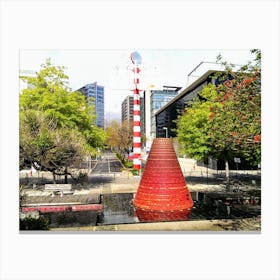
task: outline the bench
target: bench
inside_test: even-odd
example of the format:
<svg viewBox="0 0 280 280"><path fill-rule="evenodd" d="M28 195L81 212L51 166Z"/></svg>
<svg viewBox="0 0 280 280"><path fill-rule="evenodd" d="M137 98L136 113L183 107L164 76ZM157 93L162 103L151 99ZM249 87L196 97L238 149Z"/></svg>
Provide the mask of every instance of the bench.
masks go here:
<svg viewBox="0 0 280 280"><path fill-rule="evenodd" d="M72 185L70 184L45 184L45 190L47 191L51 191L52 193L52 195L53 197L55 192L60 192L61 196L63 196L63 194L70 193L74 193L70 191L72 190Z"/></svg>

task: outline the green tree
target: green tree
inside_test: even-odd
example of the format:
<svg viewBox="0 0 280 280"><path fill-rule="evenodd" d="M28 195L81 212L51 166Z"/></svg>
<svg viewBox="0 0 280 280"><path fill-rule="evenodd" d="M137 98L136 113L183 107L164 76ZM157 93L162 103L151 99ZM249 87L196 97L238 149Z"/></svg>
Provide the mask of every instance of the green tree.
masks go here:
<svg viewBox="0 0 280 280"><path fill-rule="evenodd" d="M105 130L106 134L106 143L108 147L110 147L111 150L118 151L119 149L119 136L118 132L120 128L120 124L118 121L114 120L107 125L107 126Z"/></svg>
<svg viewBox="0 0 280 280"><path fill-rule="evenodd" d="M210 144L210 137L211 123L209 117L214 106L219 106L219 102L216 102L217 94L216 87L212 84L207 85L209 86L203 88L199 95L185 108L185 113L181 116L179 116L177 123L177 133L178 139L182 144L186 154L190 157L194 158L200 161L204 160L206 156L213 153L212 148ZM201 101L202 98L205 101Z"/></svg>
<svg viewBox="0 0 280 280"><path fill-rule="evenodd" d="M68 77L64 73L64 67L56 66L52 65L49 59L45 63L41 65L42 69L37 73L36 77L23 77L21 78L30 84L29 88L22 90L20 97L20 111L31 110L42 111L47 118L54 119L59 127L77 128L82 131L90 130L92 125L92 116L90 116L90 108L86 102L84 96L79 92L71 92L68 86Z"/></svg>
<svg viewBox="0 0 280 280"><path fill-rule="evenodd" d="M49 171L56 175L68 175L72 176L71 172L69 172L68 168L77 163L81 162L87 154L87 144L82 134L77 129L62 128L58 128L55 121L46 117L43 112L31 110L20 114L20 126L21 130L20 137L20 162L23 167L25 163L29 163L43 171ZM65 178L67 182L67 176Z"/></svg>
<svg viewBox="0 0 280 280"><path fill-rule="evenodd" d="M120 150L123 155L128 155L130 152L132 148L133 142L133 126L132 122L127 121L123 121L121 124L119 131L118 130L119 148Z"/></svg>
<svg viewBox="0 0 280 280"><path fill-rule="evenodd" d="M105 139L105 135L103 130L93 125L94 117L91 112L92 110L92 105L86 103L84 96L79 92L71 92L68 86L68 78L64 73L64 67L54 66L47 60L35 77L21 77L32 86L23 90L20 96L20 161L21 165L27 164L34 164L34 168L51 171L54 174L65 175L70 174L68 167L84 159L86 155L93 155L97 153L97 148L103 147Z"/></svg>
<svg viewBox="0 0 280 280"><path fill-rule="evenodd" d="M112 121L107 127L106 129L107 141L107 145L111 147L111 149L112 149L122 154L123 156L128 155L131 150L133 143L133 125L131 122L125 121L121 123L120 123L116 121Z"/></svg>
<svg viewBox="0 0 280 280"><path fill-rule="evenodd" d="M261 57L260 50L252 50L256 55L255 61L242 66L238 71L234 72L232 66L226 62L222 62L226 70L222 74L218 73L216 77L219 81L219 86L209 85L203 88L199 98L195 99L191 107L186 109L185 114L179 118L177 126L179 141L183 143L187 154L199 160L206 156L211 156L225 160L227 181L229 182L229 167L228 162L235 156L241 156L254 165L260 161L261 151L261 65L260 61ZM219 62L222 58L218 57Z"/></svg>

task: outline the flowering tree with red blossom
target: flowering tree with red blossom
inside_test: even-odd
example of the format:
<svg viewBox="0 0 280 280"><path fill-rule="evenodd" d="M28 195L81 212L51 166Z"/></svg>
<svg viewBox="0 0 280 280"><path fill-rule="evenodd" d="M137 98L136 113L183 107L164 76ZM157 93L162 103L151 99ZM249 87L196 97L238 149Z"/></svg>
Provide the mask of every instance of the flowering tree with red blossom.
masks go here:
<svg viewBox="0 0 280 280"><path fill-rule="evenodd" d="M256 56L254 61L242 66L238 71L233 71L232 65L222 62L225 67L225 72L217 74L216 78L219 82L217 86L211 85L206 86L201 92L202 99L196 98L190 108L186 108L185 114L179 118L177 125L177 129L179 141L183 143L185 150L188 155L201 161L203 155L207 157L211 156L225 161L225 165L227 182L229 183L229 166L228 162L235 157L241 157L252 164L255 165L260 162L261 154L261 54L260 50L251 50ZM211 96L206 94L211 90ZM218 57L218 61L221 61L221 57ZM201 121L197 122L198 118Z"/></svg>

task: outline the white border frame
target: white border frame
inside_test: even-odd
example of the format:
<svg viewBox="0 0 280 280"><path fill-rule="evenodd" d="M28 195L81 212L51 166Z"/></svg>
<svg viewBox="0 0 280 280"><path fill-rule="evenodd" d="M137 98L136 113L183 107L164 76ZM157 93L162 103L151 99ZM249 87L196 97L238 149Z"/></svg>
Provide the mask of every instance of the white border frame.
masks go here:
<svg viewBox="0 0 280 280"><path fill-rule="evenodd" d="M0 218L1 226L0 247L0 279L169 279L279 279L279 159L279 33L279 2L275 0L251 1L125 1L15 1L1 1L1 131L1 169ZM263 147L262 178L263 193L262 200L262 233L253 235L243 234L117 234L19 234L18 229L17 211L18 157L17 147L18 129L17 117L18 103L18 52L20 48L74 49L91 48L103 48L138 49L147 48L215 48L220 49L261 48L263 53L263 82L262 86L263 102L263 116L262 143Z"/></svg>

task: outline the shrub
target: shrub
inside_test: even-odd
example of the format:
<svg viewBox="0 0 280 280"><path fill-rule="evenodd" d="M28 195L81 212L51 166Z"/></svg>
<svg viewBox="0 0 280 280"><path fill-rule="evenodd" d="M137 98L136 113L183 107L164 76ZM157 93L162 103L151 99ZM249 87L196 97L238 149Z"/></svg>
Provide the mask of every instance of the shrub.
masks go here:
<svg viewBox="0 0 280 280"><path fill-rule="evenodd" d="M20 221L20 230L49 230L49 223L48 219L47 219L42 216L41 216L38 218L27 217L21 220Z"/></svg>

